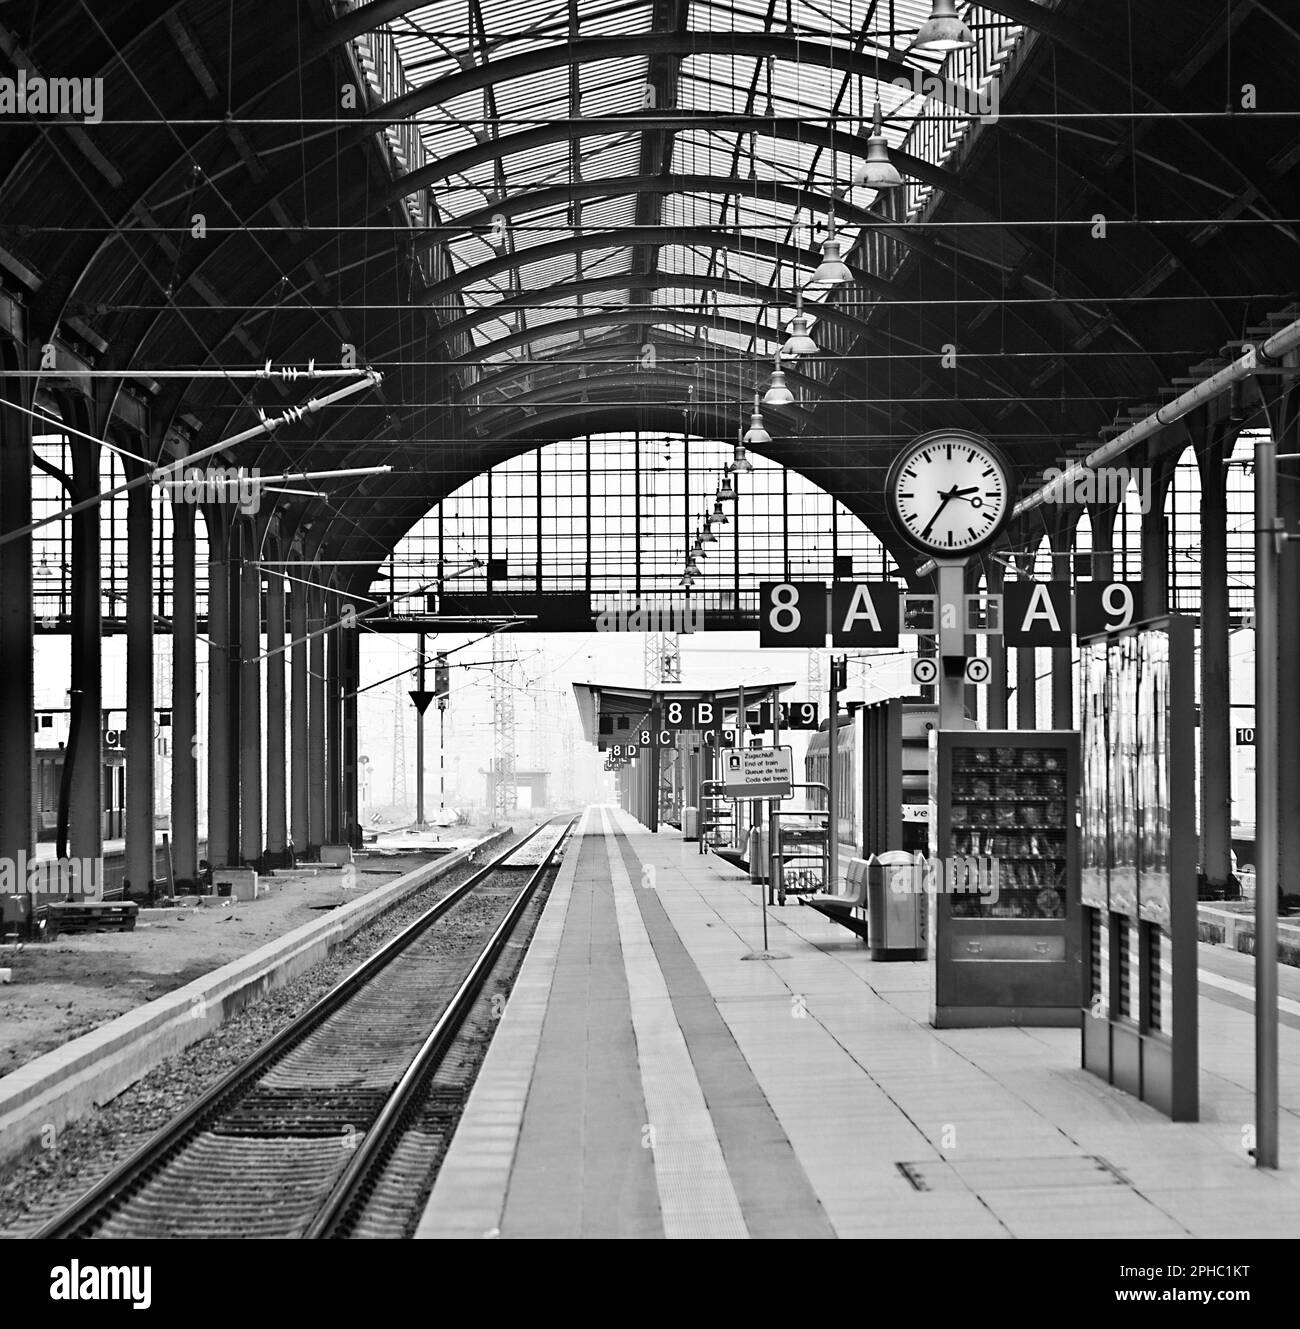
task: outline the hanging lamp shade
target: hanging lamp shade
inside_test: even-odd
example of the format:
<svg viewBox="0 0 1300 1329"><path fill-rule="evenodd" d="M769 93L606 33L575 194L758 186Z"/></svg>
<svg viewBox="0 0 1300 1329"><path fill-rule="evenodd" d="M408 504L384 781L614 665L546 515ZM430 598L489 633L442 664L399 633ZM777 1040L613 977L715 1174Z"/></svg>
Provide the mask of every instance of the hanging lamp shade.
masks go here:
<svg viewBox="0 0 1300 1329"><path fill-rule="evenodd" d="M794 397L787 386L782 368L780 351L778 351L768 389L762 399L762 405L770 407L774 407L790 405L794 402Z"/></svg>
<svg viewBox="0 0 1300 1329"><path fill-rule="evenodd" d="M975 41L968 27L957 15L954 0L933 0L931 14L922 26L911 48L941 53L975 46Z"/></svg>
<svg viewBox="0 0 1300 1329"><path fill-rule="evenodd" d="M743 437L743 442L751 447L762 447L771 443L771 437L766 428L761 412L759 396L757 391L754 396L754 408L748 429Z"/></svg>
<svg viewBox="0 0 1300 1329"><path fill-rule="evenodd" d="M707 523L712 527L721 527L729 524L729 520L725 514L722 505L724 499L723 488L720 484L716 497L713 510L707 519ZM734 497L733 493L730 497Z"/></svg>
<svg viewBox="0 0 1300 1329"><path fill-rule="evenodd" d="M737 443L734 448L733 459L727 470L732 475L750 474L753 470L752 464L748 459L743 443Z"/></svg>
<svg viewBox="0 0 1300 1329"><path fill-rule="evenodd" d="M737 498L737 493L731 479L731 470L729 466L717 491L717 500L719 504L723 502L734 502Z"/></svg>
<svg viewBox="0 0 1300 1329"><path fill-rule="evenodd" d="M714 532L708 518L697 532L697 541L702 545L710 543L717 544L717 537Z"/></svg>
<svg viewBox="0 0 1300 1329"><path fill-rule="evenodd" d="M684 572L678 584L682 589L688 589L692 587L694 583L694 578L688 572Z"/></svg>
<svg viewBox="0 0 1300 1329"><path fill-rule="evenodd" d="M818 348L816 343L809 334L809 320L800 306L789 326L787 342L781 347L781 355L788 359L817 354Z"/></svg>
<svg viewBox="0 0 1300 1329"><path fill-rule="evenodd" d="M810 287L824 288L852 281L852 273L841 257L839 239L832 228L822 246L822 260L816 269L809 284Z"/></svg>
<svg viewBox="0 0 1300 1329"><path fill-rule="evenodd" d="M873 131L868 140L866 158L857 165L852 177L854 185L880 189L899 187L903 184L903 178L890 159L886 142L883 133L883 118L880 104L878 100L875 105Z"/></svg>

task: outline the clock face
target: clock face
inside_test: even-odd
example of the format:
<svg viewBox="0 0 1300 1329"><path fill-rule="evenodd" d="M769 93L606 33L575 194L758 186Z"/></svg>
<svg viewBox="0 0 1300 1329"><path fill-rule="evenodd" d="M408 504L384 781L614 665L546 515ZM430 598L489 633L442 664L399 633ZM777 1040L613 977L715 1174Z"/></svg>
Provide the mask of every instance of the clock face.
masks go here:
<svg viewBox="0 0 1300 1329"><path fill-rule="evenodd" d="M1008 467L996 450L978 436L948 429L923 436L907 446L892 465L887 483L887 496L902 535L930 554L962 556L987 543L998 533L1010 512L1011 484Z"/></svg>

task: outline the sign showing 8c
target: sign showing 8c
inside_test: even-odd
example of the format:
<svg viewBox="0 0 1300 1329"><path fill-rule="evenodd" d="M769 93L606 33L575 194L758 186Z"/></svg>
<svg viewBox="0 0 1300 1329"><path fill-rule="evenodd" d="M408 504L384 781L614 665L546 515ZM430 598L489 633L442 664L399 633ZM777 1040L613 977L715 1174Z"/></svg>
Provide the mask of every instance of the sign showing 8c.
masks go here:
<svg viewBox="0 0 1300 1329"><path fill-rule="evenodd" d="M643 728L638 731L639 743L643 746L655 746L666 747L674 745L674 738L672 732L667 729L653 729Z"/></svg>

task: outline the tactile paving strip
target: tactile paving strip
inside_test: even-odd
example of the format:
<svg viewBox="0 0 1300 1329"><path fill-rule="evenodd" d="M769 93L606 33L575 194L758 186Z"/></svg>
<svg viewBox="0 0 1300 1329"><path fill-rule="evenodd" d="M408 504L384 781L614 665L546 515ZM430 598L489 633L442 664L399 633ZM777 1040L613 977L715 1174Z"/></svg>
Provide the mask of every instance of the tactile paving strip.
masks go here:
<svg viewBox="0 0 1300 1329"><path fill-rule="evenodd" d="M749 1235L731 1178L656 956L632 892L632 885L603 808L601 816L629 991L653 1159L665 1235L671 1238L744 1238Z"/></svg>

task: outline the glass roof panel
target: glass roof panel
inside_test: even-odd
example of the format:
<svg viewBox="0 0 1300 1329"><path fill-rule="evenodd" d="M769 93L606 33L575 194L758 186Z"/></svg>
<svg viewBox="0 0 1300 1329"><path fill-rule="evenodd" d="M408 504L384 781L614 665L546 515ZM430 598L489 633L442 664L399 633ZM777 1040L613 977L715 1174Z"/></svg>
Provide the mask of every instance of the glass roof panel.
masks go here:
<svg viewBox="0 0 1300 1329"><path fill-rule="evenodd" d="M740 279L765 290L805 285L828 226L825 203L848 189L856 157L816 141L832 124L842 133L858 132L879 99L890 145L942 166L973 120L923 96L919 79L933 71L971 89L994 82L1022 32L1012 21L959 0L956 8L977 29L978 49L946 56L908 51L910 42L931 8L925 0L688 0L687 32L773 35L771 55L710 50L655 56L648 41L644 52L568 65L563 44L576 38L638 36L655 32L656 5L647 0L441 0L412 9L356 41L358 56L380 102L534 51L553 56L523 75L506 69L418 111L412 124L395 123L387 132L396 173L450 160L452 168L433 188L436 215L413 193L407 202L414 224L450 223L510 199L508 240L499 252L486 235L448 232L442 242L451 270L464 275L463 304L473 310L512 296L546 311L504 312L472 333L475 347L558 318L623 305L631 296L624 286L568 297L562 287L591 277L628 274L656 263L661 273ZM714 309L752 324L764 307L753 295L674 285L655 297L674 308ZM726 180L725 189L636 194L616 184L647 169ZM581 235L615 233L635 225L664 228L664 241L578 250L563 245ZM610 195L527 205L528 193L603 179L613 182ZM736 250L684 243L666 228L711 228L736 239ZM590 348L592 339L570 329L539 339L532 354ZM874 52L916 69L914 86L901 86L867 65ZM640 116L651 76L671 90L673 114ZM902 192L902 215L916 216L929 203L930 189L912 180ZM839 219L845 258L865 268L856 231ZM799 58L787 43L792 36L819 53L834 45L830 64ZM755 252L755 239L807 255L799 262ZM775 181L805 191L808 208L795 195L761 197L761 187ZM728 125L730 115L775 116L780 123L759 128ZM753 338L718 329L709 336L730 352ZM627 130L587 127L584 118L628 116ZM847 195L859 208L875 205L874 191L853 188ZM514 255L515 269L484 275L480 267ZM663 324L693 344L699 344L696 326ZM530 259L529 249L558 244L563 250ZM808 291L809 305L836 293ZM852 298L871 298L858 286Z"/></svg>

